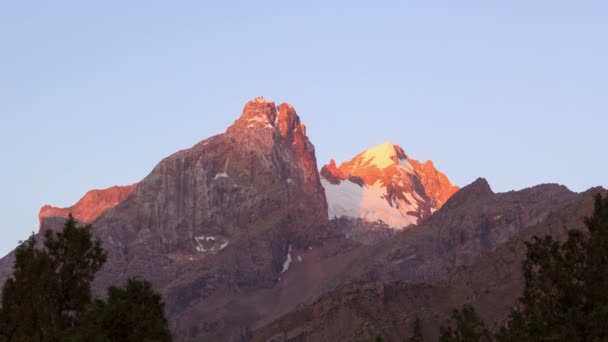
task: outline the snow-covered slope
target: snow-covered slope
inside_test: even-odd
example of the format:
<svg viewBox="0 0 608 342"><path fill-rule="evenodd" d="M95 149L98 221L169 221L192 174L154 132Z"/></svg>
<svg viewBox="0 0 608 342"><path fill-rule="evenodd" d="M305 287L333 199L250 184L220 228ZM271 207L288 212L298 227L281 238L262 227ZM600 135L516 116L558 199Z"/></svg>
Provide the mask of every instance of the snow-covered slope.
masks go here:
<svg viewBox="0 0 608 342"><path fill-rule="evenodd" d="M431 160L423 163L408 157L400 146L388 142L363 152L337 167L334 160L321 169L321 182L325 190L328 203L328 215L330 219L342 217L359 218L369 222L381 221L393 228L401 228L414 224L427 217L442 206L449 197L458 190L458 186L453 186L444 174L435 169Z"/></svg>

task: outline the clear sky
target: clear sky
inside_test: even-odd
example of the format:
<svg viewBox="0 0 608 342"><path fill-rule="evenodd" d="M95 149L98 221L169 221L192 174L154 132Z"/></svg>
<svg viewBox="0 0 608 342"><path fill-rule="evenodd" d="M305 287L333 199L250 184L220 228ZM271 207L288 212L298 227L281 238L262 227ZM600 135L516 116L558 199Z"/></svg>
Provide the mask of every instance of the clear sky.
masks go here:
<svg viewBox="0 0 608 342"><path fill-rule="evenodd" d="M607 130L608 126L608 1L481 1L197 1L35 1L0 1L0 174L1 256L36 229L38 209L44 204L67 206L76 202L87 190L140 181L164 156L225 130L239 115L246 101L260 95L278 102L292 103L307 126L320 166L333 157L340 163L369 147L388 141L400 144L411 157L423 160L430 159L458 185L464 186L479 176L487 178L495 191L519 189L540 183L559 182L578 192L592 186L608 184Z"/></svg>

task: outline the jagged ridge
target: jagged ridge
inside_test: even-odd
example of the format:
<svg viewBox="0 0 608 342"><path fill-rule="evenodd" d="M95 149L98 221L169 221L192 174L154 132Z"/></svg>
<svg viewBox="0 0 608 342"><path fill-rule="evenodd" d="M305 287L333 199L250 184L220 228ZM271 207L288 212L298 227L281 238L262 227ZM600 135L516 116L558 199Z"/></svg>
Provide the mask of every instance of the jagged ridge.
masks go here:
<svg viewBox="0 0 608 342"><path fill-rule="evenodd" d="M113 186L109 188L98 190L97 189L89 191L74 205L69 207L63 208L54 207L50 205L46 205L41 208L39 212L39 218L41 227L43 220L54 217L65 217L71 213L75 219L85 223L92 223L105 212L124 201L134 189L137 184L125 186Z"/></svg>

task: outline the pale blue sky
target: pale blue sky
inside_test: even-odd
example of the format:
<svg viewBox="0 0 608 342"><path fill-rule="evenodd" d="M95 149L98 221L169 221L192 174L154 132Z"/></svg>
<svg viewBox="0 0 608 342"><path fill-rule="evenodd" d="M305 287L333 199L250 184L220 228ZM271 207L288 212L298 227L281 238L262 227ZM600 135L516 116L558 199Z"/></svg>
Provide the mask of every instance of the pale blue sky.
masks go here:
<svg viewBox="0 0 608 342"><path fill-rule="evenodd" d="M87 190L140 181L164 156L225 130L239 115L245 102L257 96L293 104L307 126L321 165L334 157L339 163L368 147L390 140L401 145L412 158L430 159L458 185L466 185L480 175L487 178L495 191L519 189L540 183L559 182L578 192L595 185L608 185L606 148L608 72L608 6L606 1L274 1L223 1L214 6L205 1L0 1L0 153L3 161L0 173L1 256L37 227L38 208L47 203L64 207L77 201Z"/></svg>

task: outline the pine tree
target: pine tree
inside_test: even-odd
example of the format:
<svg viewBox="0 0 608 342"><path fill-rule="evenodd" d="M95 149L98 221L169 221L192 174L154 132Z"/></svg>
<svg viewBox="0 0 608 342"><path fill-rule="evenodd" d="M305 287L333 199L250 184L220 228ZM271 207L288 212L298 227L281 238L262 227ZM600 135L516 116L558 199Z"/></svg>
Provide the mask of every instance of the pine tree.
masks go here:
<svg viewBox="0 0 608 342"><path fill-rule="evenodd" d="M109 288L107 302L98 299L93 301L90 287L95 275L105 262L107 255L101 246L100 240L91 240L91 226L78 226L71 214L60 232L47 231L41 247L33 235L17 248L13 275L5 283L2 289L0 312L0 341L39 342L71 341L75 342L144 341L163 342L172 340L164 313L164 304L160 295L154 291L150 283L144 280L129 279L124 288L113 287Z"/></svg>
<svg viewBox="0 0 608 342"><path fill-rule="evenodd" d="M53 275L50 258L45 254L35 249L36 241L32 235L28 240L21 244L16 250L15 270L13 276L6 281L2 290L2 303L0 311L0 333L6 340L41 341L57 339L57 326L49 323L51 319L52 312L50 303L52 300L46 291L50 279Z"/></svg>
<svg viewBox="0 0 608 342"><path fill-rule="evenodd" d="M440 342L487 342L492 341L492 336L488 328L484 322L479 316L472 305L464 305L461 310L454 310L452 314L452 326L444 327L440 327Z"/></svg>
<svg viewBox="0 0 608 342"><path fill-rule="evenodd" d="M78 227L74 218L70 215L61 232L47 230L42 248L37 248L37 241L33 235L16 249L14 273L5 283L2 290L2 307L0 311L0 334L8 340L29 341L60 341L75 325L76 319L86 308L91 301L90 285L96 272L101 268L106 259L106 254L101 247L100 241L91 241L91 225Z"/></svg>
<svg viewBox="0 0 608 342"><path fill-rule="evenodd" d="M538 238L527 244L527 256L523 266L525 282L523 294L520 299L521 307L513 310L506 326L502 328L497 337L499 341L534 341L538 340L559 341L608 341L608 257L608 199L597 195L595 199L594 214L583 221L589 231L588 236L577 230L569 230L567 240L561 243L550 237Z"/></svg>
<svg viewBox="0 0 608 342"><path fill-rule="evenodd" d="M96 300L90 311L85 314L81 322L81 327L73 340L78 341L83 340L96 342L100 341L149 342L159 342L172 341L167 321L164 315L164 304L160 295L154 291L150 283L142 280L129 279L124 288L109 287L107 302Z"/></svg>

